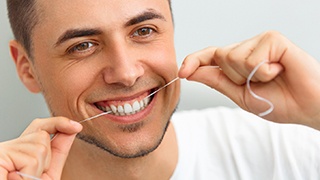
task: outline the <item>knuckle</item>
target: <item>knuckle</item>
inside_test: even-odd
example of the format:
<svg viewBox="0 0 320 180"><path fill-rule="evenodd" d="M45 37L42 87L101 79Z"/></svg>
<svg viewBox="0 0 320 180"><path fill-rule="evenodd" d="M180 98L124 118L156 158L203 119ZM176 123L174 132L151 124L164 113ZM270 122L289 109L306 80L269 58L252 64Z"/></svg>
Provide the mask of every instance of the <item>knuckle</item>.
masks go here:
<svg viewBox="0 0 320 180"><path fill-rule="evenodd" d="M39 124L42 120L43 119L38 118L34 119L31 123L33 125Z"/></svg>
<svg viewBox="0 0 320 180"><path fill-rule="evenodd" d="M42 144L38 144L37 147L37 151L38 155L42 156L40 157L44 157L48 154L49 150L48 152L48 147L46 145Z"/></svg>
<svg viewBox="0 0 320 180"><path fill-rule="evenodd" d="M255 61L248 59L245 61L245 65L246 69L250 71L251 72L257 65L257 63Z"/></svg>
<svg viewBox="0 0 320 180"><path fill-rule="evenodd" d="M214 58L220 59L224 57L225 55L224 56L225 52L222 48L217 48L214 55Z"/></svg>
<svg viewBox="0 0 320 180"><path fill-rule="evenodd" d="M238 59L237 59L239 55L239 54L233 51L230 51L227 56L227 57L226 61L231 65L235 65L236 64Z"/></svg>
<svg viewBox="0 0 320 180"><path fill-rule="evenodd" d="M38 167L40 164L39 160L37 159L39 158L33 157L28 159L28 164L32 167Z"/></svg>
<svg viewBox="0 0 320 180"><path fill-rule="evenodd" d="M234 81L236 85L237 84L239 86L244 85L246 81L246 79L244 78L240 78Z"/></svg>
<svg viewBox="0 0 320 180"><path fill-rule="evenodd" d="M35 133L34 132L33 138L34 136L33 141L35 142L39 145L44 146L48 146L50 143L50 135L45 131L39 131Z"/></svg>
<svg viewBox="0 0 320 180"><path fill-rule="evenodd" d="M225 59L226 55L226 51L222 48L217 48L213 56L213 57L215 61L218 65L222 63L223 59Z"/></svg>
<svg viewBox="0 0 320 180"><path fill-rule="evenodd" d="M195 54L194 56L194 54L190 54L185 57L185 61L189 61L193 59L194 59Z"/></svg>
<svg viewBox="0 0 320 180"><path fill-rule="evenodd" d="M280 32L272 30L270 31L266 31L264 34L264 38L268 40L269 41L273 42L274 41L282 38L283 36Z"/></svg>
<svg viewBox="0 0 320 180"><path fill-rule="evenodd" d="M213 46L209 46L203 50L204 52L209 53L212 55L214 54L217 48L218 47Z"/></svg>
<svg viewBox="0 0 320 180"><path fill-rule="evenodd" d="M229 79L237 85L240 86L244 84L245 84L246 80L247 79L241 76L237 76L239 75L235 76L230 76Z"/></svg>
<svg viewBox="0 0 320 180"><path fill-rule="evenodd" d="M265 36L270 37L278 36L282 34L281 33L277 31L273 30L270 30L265 32Z"/></svg>
<svg viewBox="0 0 320 180"><path fill-rule="evenodd" d="M50 134L49 136L48 132L42 130L37 132L37 136L39 139L50 140Z"/></svg>
<svg viewBox="0 0 320 180"><path fill-rule="evenodd" d="M263 82L267 82L271 80L272 80L272 73L269 71L264 70L266 71L261 71L259 74L259 80Z"/></svg>

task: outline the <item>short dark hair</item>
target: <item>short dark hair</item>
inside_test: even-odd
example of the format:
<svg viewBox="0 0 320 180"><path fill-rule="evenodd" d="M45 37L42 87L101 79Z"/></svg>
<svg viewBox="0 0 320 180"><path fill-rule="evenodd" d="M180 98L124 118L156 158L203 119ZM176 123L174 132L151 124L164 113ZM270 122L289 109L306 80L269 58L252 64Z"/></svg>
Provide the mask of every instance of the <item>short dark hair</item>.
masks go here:
<svg viewBox="0 0 320 180"><path fill-rule="evenodd" d="M27 52L28 56L32 59L32 41L31 39L33 32L34 27L38 24L39 20L39 11L37 7L36 6L36 0L7 0L7 5L8 15L10 23L15 39L19 42L20 42ZM171 12L172 12L171 4L171 0L168 0Z"/></svg>
<svg viewBox="0 0 320 180"><path fill-rule="evenodd" d="M8 15L10 23L15 39L22 44L25 49L30 57L32 57L32 43L31 39L34 27L36 26L39 20L39 17L36 6L36 0L7 0L7 3Z"/></svg>

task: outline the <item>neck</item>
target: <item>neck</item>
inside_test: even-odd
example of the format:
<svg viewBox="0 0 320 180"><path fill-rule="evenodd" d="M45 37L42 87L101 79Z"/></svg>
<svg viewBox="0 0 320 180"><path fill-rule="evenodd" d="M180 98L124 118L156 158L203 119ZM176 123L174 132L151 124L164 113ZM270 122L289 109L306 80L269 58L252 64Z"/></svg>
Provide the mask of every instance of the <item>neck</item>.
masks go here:
<svg viewBox="0 0 320 180"><path fill-rule="evenodd" d="M62 179L75 179L79 180L84 179L135 179L170 179L176 166L178 158L178 150L175 132L171 122L162 142L156 150L149 154L143 157L128 159L119 158L99 149L80 140L76 139L72 148L71 149L63 172Z"/></svg>

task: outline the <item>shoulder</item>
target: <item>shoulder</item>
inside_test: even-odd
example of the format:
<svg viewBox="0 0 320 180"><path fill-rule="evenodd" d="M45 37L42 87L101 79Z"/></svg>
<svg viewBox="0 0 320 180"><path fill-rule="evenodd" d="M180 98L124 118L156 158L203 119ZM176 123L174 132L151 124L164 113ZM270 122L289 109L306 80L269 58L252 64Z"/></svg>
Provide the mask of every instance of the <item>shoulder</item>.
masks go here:
<svg viewBox="0 0 320 180"><path fill-rule="evenodd" d="M179 162L173 179L179 177L183 174L193 178L201 178L244 179L238 175L245 174L250 175L251 179L262 177L270 178L284 175L288 178L297 175L304 177L311 177L312 172L318 173L319 167L320 155L318 155L320 151L320 133L310 128L298 125L288 125L272 123L240 109L233 109L221 107L202 110L183 111L175 113L172 118L172 122L176 132L179 149ZM282 174L289 171L289 174Z"/></svg>

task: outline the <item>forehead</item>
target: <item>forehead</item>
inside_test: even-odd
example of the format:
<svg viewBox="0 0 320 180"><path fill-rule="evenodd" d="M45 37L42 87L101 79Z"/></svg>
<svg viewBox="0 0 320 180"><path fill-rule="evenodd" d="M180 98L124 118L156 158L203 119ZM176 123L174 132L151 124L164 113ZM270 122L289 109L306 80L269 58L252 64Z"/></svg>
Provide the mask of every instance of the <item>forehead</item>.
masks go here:
<svg viewBox="0 0 320 180"><path fill-rule="evenodd" d="M95 28L101 29L106 34L112 31L117 31L121 28L133 17L146 11L153 11L163 16L168 24L172 25L172 21L171 12L168 0L95 0L91 1L85 0L56 0L52 1L46 0L37 0L37 4L40 20L36 27L34 29L33 42L43 43L38 46L45 47L52 47L54 42L68 29Z"/></svg>
<svg viewBox="0 0 320 180"><path fill-rule="evenodd" d="M38 3L41 14L42 24L47 24L46 25L55 23L66 26L66 25L83 24L88 23L92 24L97 23L112 23L123 22L135 15L147 9L153 9L157 11L165 16L171 15L168 0L96 0L92 1L84 0L56 0L52 1L44 0L38 0Z"/></svg>

